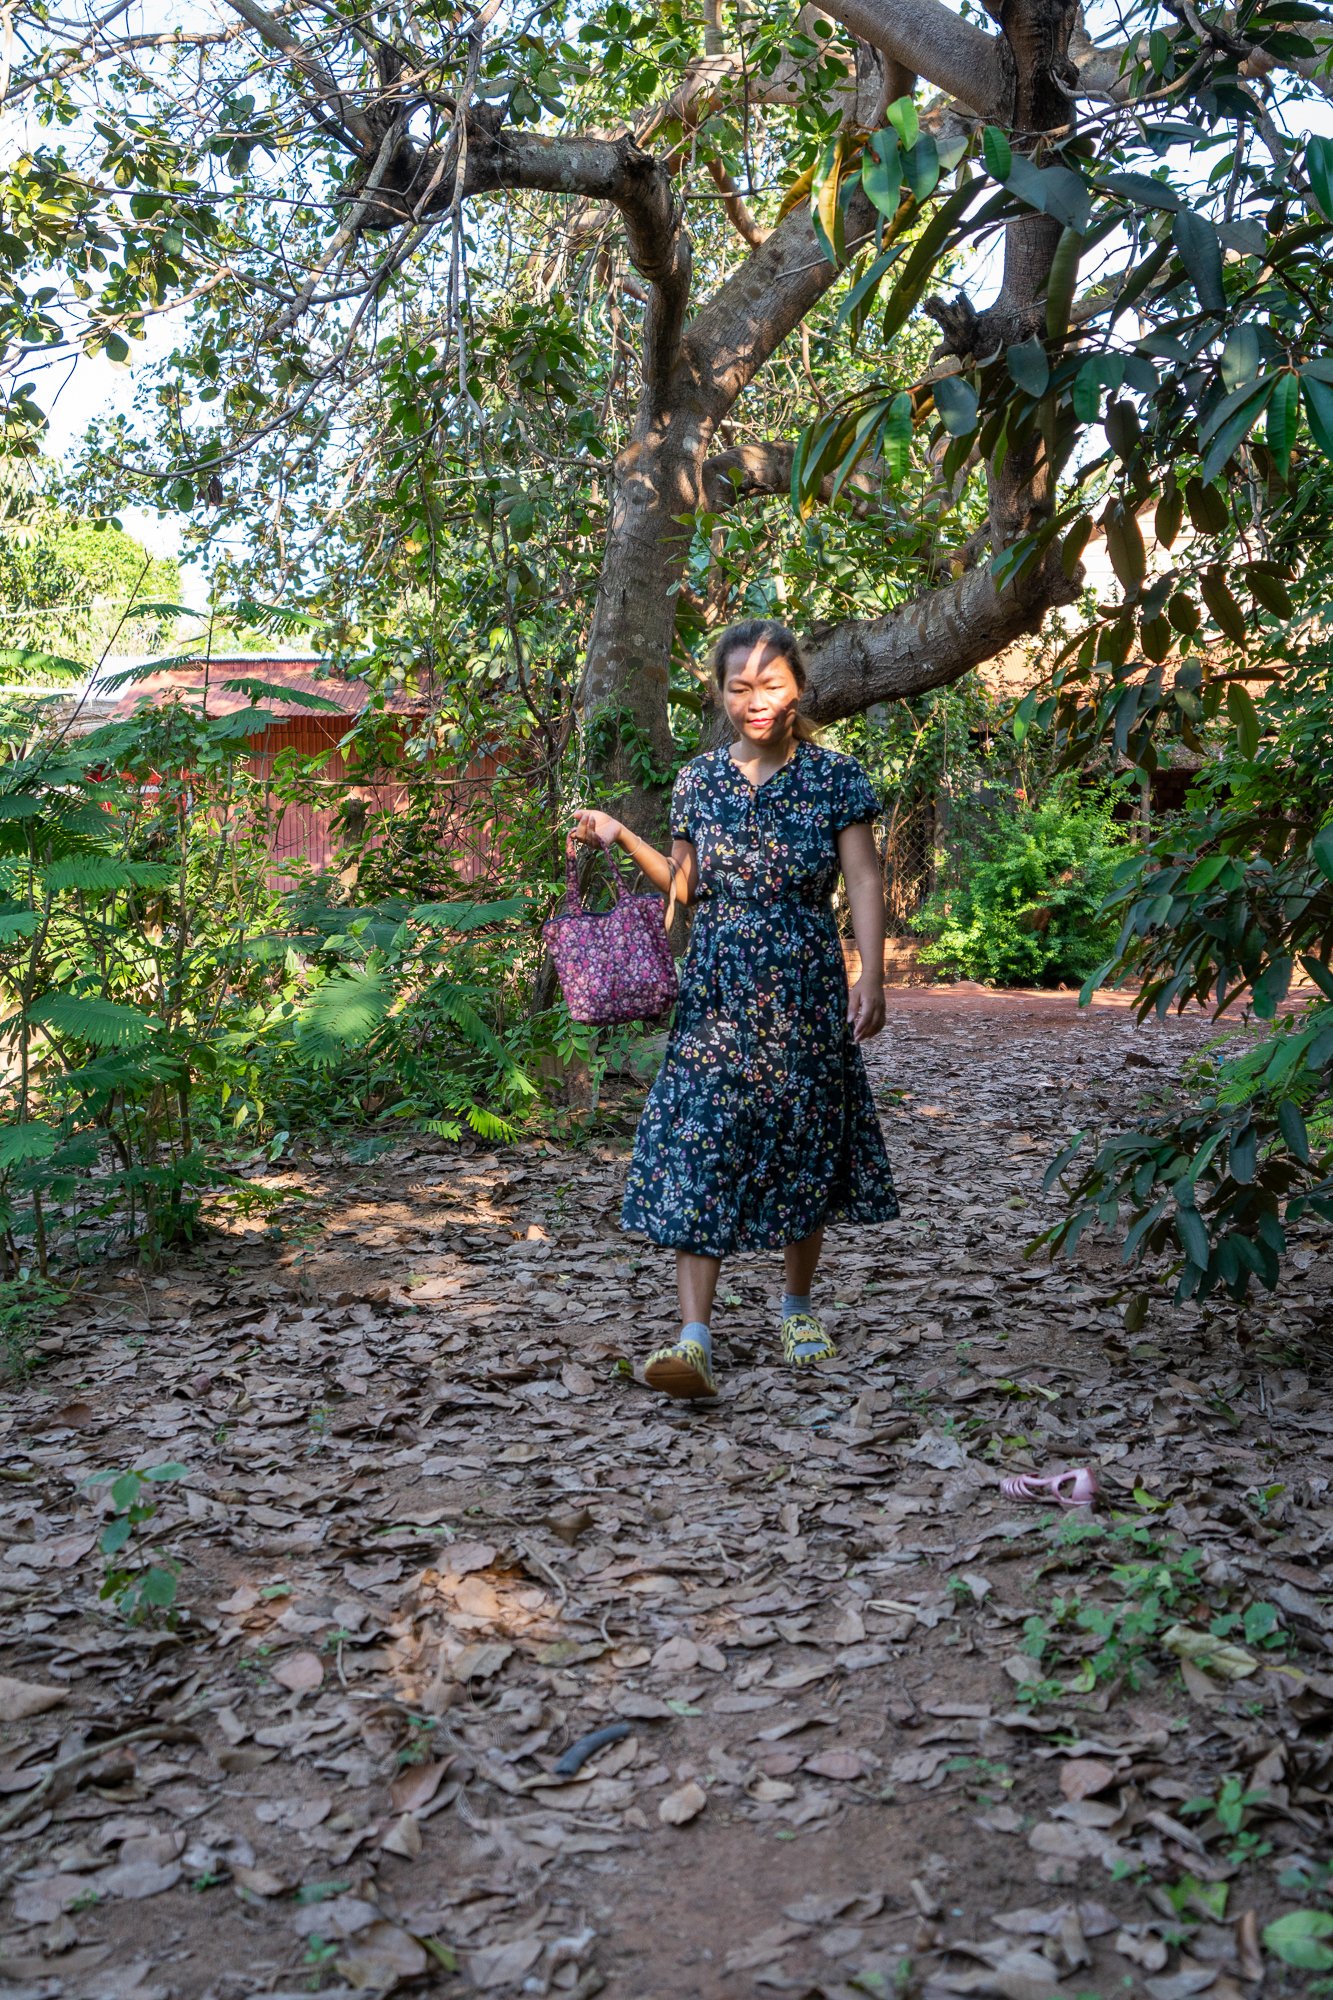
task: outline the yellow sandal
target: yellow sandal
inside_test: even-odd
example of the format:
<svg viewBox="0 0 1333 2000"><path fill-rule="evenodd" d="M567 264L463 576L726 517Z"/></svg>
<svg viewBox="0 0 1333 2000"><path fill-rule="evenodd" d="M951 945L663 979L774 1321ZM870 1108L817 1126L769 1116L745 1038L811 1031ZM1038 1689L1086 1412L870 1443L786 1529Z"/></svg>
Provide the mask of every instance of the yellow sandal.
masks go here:
<svg viewBox="0 0 1333 2000"><path fill-rule="evenodd" d="M836 1358L836 1347L818 1319L813 1314L799 1313L783 1319L781 1330L784 1358L792 1368L807 1368L818 1362ZM803 1347L811 1351L799 1352Z"/></svg>
<svg viewBox="0 0 1333 2000"><path fill-rule="evenodd" d="M701 1344L693 1340L683 1340L675 1344L658 1350L649 1357L644 1369L644 1379L648 1385L674 1398L685 1399L715 1398L718 1393L707 1353Z"/></svg>

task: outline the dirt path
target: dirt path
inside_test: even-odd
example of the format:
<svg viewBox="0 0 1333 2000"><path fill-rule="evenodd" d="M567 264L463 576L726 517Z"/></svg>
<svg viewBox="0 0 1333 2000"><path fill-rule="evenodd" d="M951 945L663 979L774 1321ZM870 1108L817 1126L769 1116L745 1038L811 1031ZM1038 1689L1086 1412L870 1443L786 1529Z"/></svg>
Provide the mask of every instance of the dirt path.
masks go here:
<svg viewBox="0 0 1333 2000"><path fill-rule="evenodd" d="M1052 1210L1039 1193L1043 1165L1067 1132L1157 1093L1206 1037L1198 1022L1136 1030L1124 1010L918 991L897 994L874 1067L905 1210L892 1231L835 1231L826 1292L845 1360L807 1383L774 1366L772 1263L743 1258L723 1274L721 1406L700 1412L652 1399L627 1369L673 1328L666 1259L628 1244L615 1227L623 1149L408 1150L362 1166L318 1157L299 1178L312 1199L302 1221L238 1228L155 1281L111 1274L35 1375L2 1401L5 1624L0 1715L51 1702L2 1730L0 1992L43 2000L221 2000L312 1991L610 1995L620 2000L968 1993L1226 1999L1307 1989L1259 1939L1274 1917L1321 1900L1289 1871L1330 1851L1332 1422L1318 1372L1329 1329L1328 1267L1301 1248L1282 1299L1246 1316L1242 1351L1233 1308L1165 1314L1126 1334L1115 1251L1091 1245L1074 1265L1024 1261L1023 1245ZM180 1563L178 1627L127 1624L99 1601L100 1469L182 1464L132 1541ZM999 1500L999 1469L1097 1461L1111 1507L1074 1527ZM617 1736L564 1778L561 1754L613 1723Z"/></svg>

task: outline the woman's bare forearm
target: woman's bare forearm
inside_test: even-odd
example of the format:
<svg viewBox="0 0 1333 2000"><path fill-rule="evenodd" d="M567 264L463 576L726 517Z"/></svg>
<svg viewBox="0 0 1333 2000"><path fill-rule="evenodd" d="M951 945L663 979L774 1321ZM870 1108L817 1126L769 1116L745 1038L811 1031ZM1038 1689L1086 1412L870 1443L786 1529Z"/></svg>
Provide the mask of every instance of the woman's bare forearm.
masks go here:
<svg viewBox="0 0 1333 2000"><path fill-rule="evenodd" d="M839 843L842 866L852 918L852 927L861 961L863 978L868 975L882 983L884 966L885 914L883 885L872 835L868 826L856 825L846 830Z"/></svg>
<svg viewBox="0 0 1333 2000"><path fill-rule="evenodd" d="M665 894L669 892L674 875L679 906L686 906L692 901L693 869L678 859L662 853L623 824L617 835L617 844L623 848L634 863L654 886Z"/></svg>
<svg viewBox="0 0 1333 2000"><path fill-rule="evenodd" d="M883 893L879 879L848 882L848 896L851 909L853 930L862 966L862 974L883 980L885 936L885 914Z"/></svg>

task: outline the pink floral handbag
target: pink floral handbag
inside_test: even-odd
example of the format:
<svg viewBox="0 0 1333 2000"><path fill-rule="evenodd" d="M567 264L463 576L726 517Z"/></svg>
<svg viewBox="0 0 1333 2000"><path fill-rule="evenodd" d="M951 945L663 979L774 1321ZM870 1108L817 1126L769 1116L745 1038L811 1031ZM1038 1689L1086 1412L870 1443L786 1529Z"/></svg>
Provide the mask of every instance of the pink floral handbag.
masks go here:
<svg viewBox="0 0 1333 2000"><path fill-rule="evenodd" d="M664 917L662 899L655 894L629 894L619 864L607 853L614 898L606 912L588 912L582 907L576 857L567 858L567 890L564 910L549 919L542 929L571 1018L587 1024L608 1025L658 1018L677 997L678 979L668 934L675 903L674 881Z"/></svg>

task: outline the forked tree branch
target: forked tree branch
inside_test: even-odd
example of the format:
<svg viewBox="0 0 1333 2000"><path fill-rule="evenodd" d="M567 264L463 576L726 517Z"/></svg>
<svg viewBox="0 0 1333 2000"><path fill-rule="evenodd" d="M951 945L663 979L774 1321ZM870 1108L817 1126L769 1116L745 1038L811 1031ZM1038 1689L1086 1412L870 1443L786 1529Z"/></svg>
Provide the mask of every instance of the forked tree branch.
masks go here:
<svg viewBox="0 0 1333 2000"><path fill-rule="evenodd" d="M830 263L816 241L807 202L790 212L731 276L700 307L686 329L679 366L688 373L691 398L713 423L723 420L747 385L841 275L840 268ZM849 203L844 218L848 254L874 233L876 213L859 188Z"/></svg>

